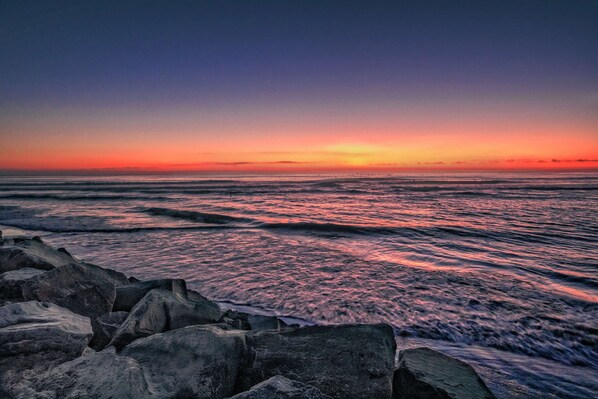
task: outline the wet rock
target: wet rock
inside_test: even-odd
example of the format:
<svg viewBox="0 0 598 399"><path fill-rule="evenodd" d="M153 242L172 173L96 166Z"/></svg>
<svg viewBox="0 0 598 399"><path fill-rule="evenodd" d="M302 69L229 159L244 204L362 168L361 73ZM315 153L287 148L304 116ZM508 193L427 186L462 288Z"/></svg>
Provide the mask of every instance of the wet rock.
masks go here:
<svg viewBox="0 0 598 399"><path fill-rule="evenodd" d="M121 326L117 330L109 344L119 349L139 338L192 325L215 323L221 318L220 310L216 304L207 300L192 301L181 294L161 289L155 289L150 291L137 303Z"/></svg>
<svg viewBox="0 0 598 399"><path fill-rule="evenodd" d="M49 367L54 364L70 360L81 355L92 336L90 320L86 317L74 313L66 309L50 303L44 302L31 301L11 304L0 307L0 375L10 371L14 372L33 367Z"/></svg>
<svg viewBox="0 0 598 399"><path fill-rule="evenodd" d="M51 302L66 308L74 312L88 317L93 320L102 315L111 311L115 296L115 287L113 278L106 270L90 264L72 263L54 269L27 280L22 286L23 300L34 300Z"/></svg>
<svg viewBox="0 0 598 399"><path fill-rule="evenodd" d="M115 270L108 268L102 268L92 264L84 262L81 262L86 266L97 268L103 270L105 273L105 277L109 279L116 286L120 286L124 284L128 284L129 282L128 277L124 274Z"/></svg>
<svg viewBox="0 0 598 399"><path fill-rule="evenodd" d="M72 256L69 251L65 248L63 247L61 247L57 249L57 251L65 254L72 257Z"/></svg>
<svg viewBox="0 0 598 399"><path fill-rule="evenodd" d="M300 382L291 380L282 376L275 376L253 387L248 391L235 395L229 399L327 399L331 397L322 393L321 391L314 387Z"/></svg>
<svg viewBox="0 0 598 399"><path fill-rule="evenodd" d="M267 330L247 333L247 341L252 357L250 365L244 372L240 381L245 391L255 384L274 376L279 375L315 386L324 393L336 398L390 398L392 393L392 382L396 344L391 326L379 324L373 325L317 326L298 328L290 328L280 331Z"/></svg>
<svg viewBox="0 0 598 399"><path fill-rule="evenodd" d="M110 341L119 327L121 326L126 319L129 313L120 311L121 312L111 312L98 317L92 325L94 334L92 341L90 345L93 349L99 350L103 349Z"/></svg>
<svg viewBox="0 0 598 399"><path fill-rule="evenodd" d="M149 384L153 387L156 397L203 398L219 399L228 397L235 393L235 384L240 370L246 364L247 350L243 331L225 331L215 326L190 326L137 340L126 347L119 355L135 359L143 368Z"/></svg>
<svg viewBox="0 0 598 399"><path fill-rule="evenodd" d="M37 237L33 239L22 239L14 240L10 243L6 242L0 248L0 273L8 271L17 270L25 267L46 270L50 270L69 263L76 262L76 260L68 254L60 252L45 244Z"/></svg>
<svg viewBox="0 0 598 399"><path fill-rule="evenodd" d="M46 272L43 270L26 267L21 269L8 271L0 274L0 300L7 301L20 301L24 300L23 287L32 282L34 278Z"/></svg>
<svg viewBox="0 0 598 399"><path fill-rule="evenodd" d="M398 368L395 372L393 384L394 398L401 399L495 399L493 395L482 380L471 366L461 361L427 348L414 348L400 351Z"/></svg>
<svg viewBox="0 0 598 399"><path fill-rule="evenodd" d="M265 330L270 329L279 330L289 326L285 322L281 320L276 317L271 316L255 315L248 315L247 318L248 323L251 330Z"/></svg>
<svg viewBox="0 0 598 399"><path fill-rule="evenodd" d="M130 311L151 289L161 289L184 295L188 294L187 293L185 281L181 279L158 279L124 284L116 288L116 297L112 311Z"/></svg>
<svg viewBox="0 0 598 399"><path fill-rule="evenodd" d="M13 382L8 389L10 395L16 399L75 398L113 399L118 398L137 399L161 397L154 395L145 378L142 366L132 358L116 355L114 348L108 348L100 352L89 351L79 358L61 364L54 368L39 375L25 374L22 380Z"/></svg>
<svg viewBox="0 0 598 399"><path fill-rule="evenodd" d="M222 316L221 321L229 326L234 329L245 330L250 330L251 327L248 321L248 314L231 310L227 310Z"/></svg>
<svg viewBox="0 0 598 399"><path fill-rule="evenodd" d="M279 330L289 327L288 324L276 317L272 316L257 315L249 314L228 309L222 316L221 322L225 323L231 327L231 328L245 330L266 330L270 329Z"/></svg>

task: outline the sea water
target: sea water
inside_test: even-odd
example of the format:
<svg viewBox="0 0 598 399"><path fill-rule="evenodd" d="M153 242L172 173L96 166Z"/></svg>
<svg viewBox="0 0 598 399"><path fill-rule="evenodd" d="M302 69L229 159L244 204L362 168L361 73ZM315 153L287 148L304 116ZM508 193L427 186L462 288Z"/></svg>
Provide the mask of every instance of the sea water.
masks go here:
<svg viewBox="0 0 598 399"><path fill-rule="evenodd" d="M79 258L144 279L166 277L187 279L189 285L209 298L233 306L244 306L257 312L300 319L307 323L324 324L385 322L393 326L399 349L425 345L470 362L500 398L589 398L598 396L598 174L571 173L537 174L431 174L138 176L0 177L0 224L42 235L47 243L65 247Z"/></svg>

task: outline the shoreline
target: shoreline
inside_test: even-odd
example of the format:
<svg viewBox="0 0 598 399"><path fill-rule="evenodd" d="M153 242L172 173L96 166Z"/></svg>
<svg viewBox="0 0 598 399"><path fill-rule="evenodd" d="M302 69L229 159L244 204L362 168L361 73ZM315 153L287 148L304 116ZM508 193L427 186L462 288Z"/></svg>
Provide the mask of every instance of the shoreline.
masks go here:
<svg viewBox="0 0 598 399"><path fill-rule="evenodd" d="M567 365L551 360L485 346L456 341L449 341L417 337L405 337L395 336L398 348L426 346L473 365L495 395L500 398L540 398L547 394L557 397L576 399L591 396L588 392L593 392L598 386L598 380L593 373L593 369L586 367ZM61 246L69 247L69 241L76 242L77 238L67 235L9 227L16 235L25 237L41 233L42 237L56 247ZM217 299L211 299L227 308L235 308L245 313L259 315L273 316L286 313L246 303L232 303L216 295ZM117 268L121 267L122 271L138 276L148 276L155 279L170 278L169 273L152 273L149 269L140 271L125 266L126 258L121 257L115 264ZM280 317L289 324L319 324L311 321L291 316L287 319ZM105 262L101 262L98 257L90 257L104 267L111 267ZM0 230L7 231L5 225L0 225ZM192 288L201 290L199 286L192 284ZM146 239L152 239L150 234ZM59 238L52 238L55 234ZM184 275L178 274L182 279Z"/></svg>
<svg viewBox="0 0 598 399"><path fill-rule="evenodd" d="M67 249L48 247L40 237L28 238L3 238L0 252L2 305L0 309L0 347L14 362L3 361L0 365L0 374L7 397L35 397L41 391L67 392L75 386L91 395L102 392L92 377L107 363L115 368L124 357L138 360L143 375L156 362L169 361L161 353L175 342L185 342L189 350L202 352L193 357L203 364L213 362L220 364L222 355L236 357L236 361L221 364L227 371L223 373L211 369L197 377L193 372L198 365L170 372L169 380L154 381L165 396L129 382L130 388L140 390L136 393L120 385L120 397L165 397L182 394L181 388L169 389L174 381L186 386L185 394L193 392L194 397L250 397L263 390L275 390L278 398L288 397L288 390L308 392L315 397L392 397L413 398L429 389L453 392L456 398L476 397L495 398L475 371L465 363L426 348L401 350L395 366L396 344L391 326L362 324L327 326L312 325L309 321L288 317L272 317L254 307L224 302L216 303L187 288L184 280L165 279L145 281L83 262L71 256ZM79 343L79 349L72 353L73 344L66 348L55 342L45 348L44 325L34 332L33 345L15 343L15 330L21 343L24 334L33 334L31 326L8 317L16 311L29 314L26 318L61 316L51 325ZM466 390L451 386L450 379L463 379ZM86 371L72 378L72 368L86 364ZM140 346L154 344L160 340L162 348L139 350ZM68 386L56 386L55 381L68 375ZM219 386L207 393L201 387L208 382ZM431 377L439 372L452 377L442 381ZM203 379L194 383L180 381L181 376ZM203 353L225 344L225 352ZM28 387L14 378L24 372ZM206 339L209 345L197 347L197 339ZM77 319L62 326L59 322L66 318ZM139 356L153 358L149 364L139 360ZM183 354L179 353L172 360L178 362ZM228 354L232 340L236 349ZM229 384L215 383L227 378ZM81 331L71 331L75 323ZM42 360L51 352L51 360ZM167 320L165 325L155 320Z"/></svg>

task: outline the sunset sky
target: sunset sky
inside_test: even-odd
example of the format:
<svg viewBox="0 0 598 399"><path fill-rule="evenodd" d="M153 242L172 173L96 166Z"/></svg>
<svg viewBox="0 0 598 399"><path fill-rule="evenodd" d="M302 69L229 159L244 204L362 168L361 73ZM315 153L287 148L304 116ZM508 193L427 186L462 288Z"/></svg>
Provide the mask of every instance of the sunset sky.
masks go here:
<svg viewBox="0 0 598 399"><path fill-rule="evenodd" d="M0 1L0 170L27 170L236 171L414 170L555 169L598 169L598 1L412 1L408 2L294 1L119 2Z"/></svg>

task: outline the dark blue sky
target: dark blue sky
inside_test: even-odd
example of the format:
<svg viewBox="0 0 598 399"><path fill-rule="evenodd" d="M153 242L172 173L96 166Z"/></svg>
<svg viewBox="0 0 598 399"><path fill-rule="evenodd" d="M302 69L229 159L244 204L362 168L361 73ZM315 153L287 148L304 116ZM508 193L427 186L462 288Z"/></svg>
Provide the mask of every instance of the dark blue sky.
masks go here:
<svg viewBox="0 0 598 399"><path fill-rule="evenodd" d="M51 125L57 130L74 120L88 125L116 121L130 125L143 116L139 111L168 114L168 120L184 120L195 111L222 116L240 114L238 125L279 115L288 122L313 117L344 118L362 112L389 118L400 104L416 107L403 112L440 118L455 111L483 106L486 111L550 114L584 124L595 124L598 99L598 1L589 0L477 1L161 1L0 1L0 118L0 131L4 137L27 131L32 123ZM209 134L198 124L198 131Z"/></svg>
<svg viewBox="0 0 598 399"><path fill-rule="evenodd" d="M363 92L368 95L395 96L397 90L426 96L453 90L488 94L509 92L536 93L598 89L598 1L503 1L445 1L377 2L275 1L151 2L2 1L0 7L0 61L2 104L27 104L41 102L68 102L209 101L220 98L248 98L270 94L279 97L341 96Z"/></svg>

